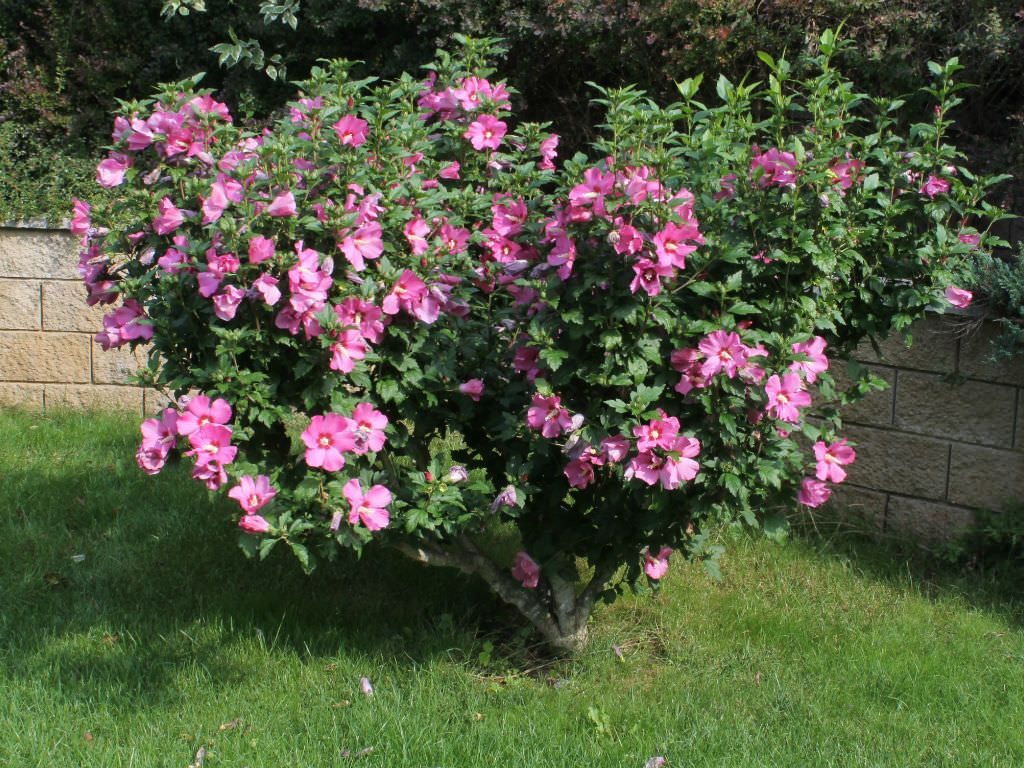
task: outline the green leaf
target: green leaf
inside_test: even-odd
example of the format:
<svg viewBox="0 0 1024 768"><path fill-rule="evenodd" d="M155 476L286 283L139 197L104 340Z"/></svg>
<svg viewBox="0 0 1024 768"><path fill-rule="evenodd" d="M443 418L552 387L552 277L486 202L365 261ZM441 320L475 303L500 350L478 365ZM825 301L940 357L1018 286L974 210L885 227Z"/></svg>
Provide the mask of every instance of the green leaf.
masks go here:
<svg viewBox="0 0 1024 768"><path fill-rule="evenodd" d="M310 574L315 569L315 561L307 547L303 544L297 541L289 540L289 544L292 551L298 560L303 570L306 574Z"/></svg>
<svg viewBox="0 0 1024 768"><path fill-rule="evenodd" d="M722 476L723 483L729 492L734 496L740 497L743 493L743 485L739 477L735 474L731 472L725 472Z"/></svg>
<svg viewBox="0 0 1024 768"><path fill-rule="evenodd" d="M554 348L547 348L540 351L539 358L553 371L557 371L570 354L565 350Z"/></svg>
<svg viewBox="0 0 1024 768"><path fill-rule="evenodd" d="M258 555L260 560L265 560L279 540L276 538L265 538L259 541Z"/></svg>

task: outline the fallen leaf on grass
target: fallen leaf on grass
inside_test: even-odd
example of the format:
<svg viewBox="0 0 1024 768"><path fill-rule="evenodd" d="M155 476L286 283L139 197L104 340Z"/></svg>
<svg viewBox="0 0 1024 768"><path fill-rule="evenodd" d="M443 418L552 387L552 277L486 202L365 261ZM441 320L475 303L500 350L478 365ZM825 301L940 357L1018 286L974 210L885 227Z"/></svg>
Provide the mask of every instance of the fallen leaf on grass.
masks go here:
<svg viewBox="0 0 1024 768"><path fill-rule="evenodd" d="M341 757L345 759L358 759L367 756L374 752L374 747L370 746L353 753L348 750L342 750Z"/></svg>
<svg viewBox="0 0 1024 768"><path fill-rule="evenodd" d="M235 729L243 722L240 718L236 718L228 722L222 723L219 727L219 731L223 732Z"/></svg>
<svg viewBox="0 0 1024 768"><path fill-rule="evenodd" d="M202 768L205 758L206 754L206 750L204 747L200 747L196 753L194 761L188 768Z"/></svg>
<svg viewBox="0 0 1024 768"><path fill-rule="evenodd" d="M486 716L482 713L478 712L474 712L472 715L473 720L478 722L484 720Z"/></svg>
<svg viewBox="0 0 1024 768"><path fill-rule="evenodd" d="M755 676L755 682L757 685L761 685L762 681L762 672L758 671Z"/></svg>
<svg viewBox="0 0 1024 768"><path fill-rule="evenodd" d="M331 707L336 709L341 708L346 708L351 706L351 700L345 699L331 704Z"/></svg>
<svg viewBox="0 0 1024 768"><path fill-rule="evenodd" d="M337 664L335 663L329 663L325 665L324 670L328 672L332 672L336 670L337 668Z"/></svg>
<svg viewBox="0 0 1024 768"><path fill-rule="evenodd" d="M90 730L83 733L83 739L87 742L92 742L94 739L94 737Z"/></svg>
<svg viewBox="0 0 1024 768"><path fill-rule="evenodd" d="M104 633L102 637L102 641L108 646L112 646L117 643L121 640L121 636L117 633Z"/></svg>
<svg viewBox="0 0 1024 768"><path fill-rule="evenodd" d="M63 588L69 586L70 582L64 575L56 572L48 572L43 575L43 578L49 586L55 589Z"/></svg>

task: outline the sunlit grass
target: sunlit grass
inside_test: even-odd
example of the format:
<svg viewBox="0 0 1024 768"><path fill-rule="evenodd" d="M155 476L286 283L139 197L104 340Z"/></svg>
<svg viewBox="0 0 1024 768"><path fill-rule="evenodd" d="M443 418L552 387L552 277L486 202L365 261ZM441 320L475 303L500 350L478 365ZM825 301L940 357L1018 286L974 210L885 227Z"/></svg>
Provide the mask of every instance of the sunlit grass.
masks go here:
<svg viewBox="0 0 1024 768"><path fill-rule="evenodd" d="M247 562L235 546L233 503L211 499L178 466L153 479L133 467L137 424L112 416L61 414L46 417L0 412L0 766L188 766L203 748L206 768L221 766L642 766L651 755L662 754L675 766L1024 766L1024 639L1020 606L981 578L927 570L862 542L797 540L783 546L743 540L732 543L723 565L724 582L711 582L700 567L675 563L660 595L629 596L595 614L590 648L572 660L553 660L479 584L450 572L424 568L385 551L329 565L309 579L283 551L262 564ZM372 698L358 690L363 675L375 685Z"/></svg>

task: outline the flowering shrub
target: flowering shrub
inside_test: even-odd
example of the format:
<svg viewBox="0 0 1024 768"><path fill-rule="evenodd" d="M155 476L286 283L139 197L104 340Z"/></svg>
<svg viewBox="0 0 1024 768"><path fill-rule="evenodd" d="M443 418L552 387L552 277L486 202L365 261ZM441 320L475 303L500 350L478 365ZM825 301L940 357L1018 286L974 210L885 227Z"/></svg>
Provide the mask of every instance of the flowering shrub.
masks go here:
<svg viewBox="0 0 1024 768"><path fill-rule="evenodd" d="M791 504L820 505L856 454L839 433L833 358L868 337L903 328L930 306L942 306L968 249L957 234L985 237L991 210L980 200L985 185L956 165L959 155L943 142L956 62L935 69L936 118L901 137L890 130L899 104L860 96L830 65L835 38L825 33L814 79L790 83L788 63L763 56L772 73L767 85L718 82L719 106L696 102L697 79L680 83L681 102L661 108L633 89L601 92L607 120L594 157L559 158L557 137L541 124L515 124L510 90L486 66L494 41L464 39L460 57L441 53L425 81L354 79L347 61L316 69L274 128L255 134L235 125L227 108L190 81L123 108L96 180L119 193L100 210L77 202L73 228L83 239L81 269L91 303L116 304L97 339L107 348L149 342L152 350L144 382L170 392L176 403L143 423L139 465L155 474L174 451L190 460L194 479L237 500L243 549L263 557L279 542L290 546L304 566L379 539L420 560L479 574L558 647L579 646L593 602L645 577L653 584L665 575L673 549L708 558L707 524L742 521L776 531ZM512 562L491 560L479 535L498 522L514 524L522 541Z"/></svg>

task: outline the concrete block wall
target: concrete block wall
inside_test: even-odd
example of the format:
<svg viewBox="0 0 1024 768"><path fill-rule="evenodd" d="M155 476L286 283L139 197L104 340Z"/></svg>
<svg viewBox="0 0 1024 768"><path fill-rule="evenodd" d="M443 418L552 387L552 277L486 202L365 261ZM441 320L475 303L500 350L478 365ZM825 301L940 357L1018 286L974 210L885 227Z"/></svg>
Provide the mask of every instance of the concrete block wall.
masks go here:
<svg viewBox="0 0 1024 768"><path fill-rule="evenodd" d="M897 336L883 342L880 357L867 345L858 352L857 358L890 385L846 410L846 433L857 445L858 460L852 467L846 483L836 488L832 505L859 513L882 530L913 537L927 544L936 544L954 536L972 521L975 508L1001 509L1016 501L1024 501L1024 359L995 364L988 360L996 326L978 324L960 315L931 316L912 327L913 343L908 349ZM841 382L845 375L845 365L839 363L836 372Z"/></svg>
<svg viewBox="0 0 1024 768"><path fill-rule="evenodd" d="M59 407L94 407L133 410L141 415L147 410L155 410L158 401L155 394L128 384L128 376L142 361L125 349L104 352L92 338L102 327L104 308L85 305L85 291L77 275L78 242L67 230L39 224L1 227L0 232L0 407L14 405L41 410ZM147 406L147 395L153 402Z"/></svg>

